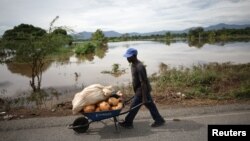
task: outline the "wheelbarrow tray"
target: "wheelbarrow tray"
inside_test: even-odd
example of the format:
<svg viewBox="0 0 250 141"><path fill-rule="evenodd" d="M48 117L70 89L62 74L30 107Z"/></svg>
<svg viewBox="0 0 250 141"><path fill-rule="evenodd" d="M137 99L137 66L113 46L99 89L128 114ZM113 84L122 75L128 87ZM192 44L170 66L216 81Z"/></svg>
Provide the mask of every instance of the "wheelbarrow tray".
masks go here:
<svg viewBox="0 0 250 141"><path fill-rule="evenodd" d="M85 117L80 117L75 120L73 124L70 124L68 128L71 129L72 129L78 133L83 133L87 131L89 127L89 125L93 122L100 121L106 119L113 118L115 125L117 131L118 129L117 125L118 119L117 121L117 116L119 116L122 109L117 110L107 111L95 112L87 113L81 112L84 116Z"/></svg>
<svg viewBox="0 0 250 141"><path fill-rule="evenodd" d="M118 110L102 111L98 112L84 113L82 113L83 115L92 121L99 121L105 119L111 118L114 117L119 116L122 109L120 109Z"/></svg>
<svg viewBox="0 0 250 141"><path fill-rule="evenodd" d="M120 117L118 116L123 115L139 107L145 103L143 103L139 104L133 107L126 111L122 112L121 112L125 105L129 101L134 97L132 97L128 100L123 102L123 106L122 108L117 110L103 111L98 112L84 113L82 110L81 114L85 116L83 117L78 117L73 123L68 126L69 129L72 129L78 133L83 133L87 131L89 127L89 126L92 122L99 121L106 119L113 118L114 120L116 131L119 129L117 125L118 121L117 117Z"/></svg>

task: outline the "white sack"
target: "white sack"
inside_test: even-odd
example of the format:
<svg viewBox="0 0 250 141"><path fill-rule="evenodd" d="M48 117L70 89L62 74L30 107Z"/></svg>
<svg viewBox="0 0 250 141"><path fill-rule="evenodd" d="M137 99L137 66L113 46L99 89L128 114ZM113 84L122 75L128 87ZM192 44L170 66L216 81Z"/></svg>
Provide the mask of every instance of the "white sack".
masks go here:
<svg viewBox="0 0 250 141"><path fill-rule="evenodd" d="M83 109L84 106L92 104L95 104L101 101L105 100L109 97L111 96L113 88L111 87L113 86L103 86L99 84L94 84L85 88L80 92L75 94L73 101L72 99L73 110L72 108L73 114L76 114Z"/></svg>

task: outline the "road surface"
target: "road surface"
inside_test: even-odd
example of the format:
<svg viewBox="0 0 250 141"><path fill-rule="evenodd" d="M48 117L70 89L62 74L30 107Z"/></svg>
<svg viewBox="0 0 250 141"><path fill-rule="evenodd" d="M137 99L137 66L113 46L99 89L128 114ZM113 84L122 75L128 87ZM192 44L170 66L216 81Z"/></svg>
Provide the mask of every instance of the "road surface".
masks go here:
<svg viewBox="0 0 250 141"><path fill-rule="evenodd" d="M5 121L0 121L0 141L79 141L109 140L144 141L159 141L163 140L172 141L179 141L183 140L188 141L207 141L207 124L250 124L250 105L238 104L233 104L229 105L206 107L189 108L169 109L160 109L160 111L166 120L166 124L164 126L156 128L151 128L150 125L153 121L147 110L140 111L135 120L134 129L125 129L120 126L120 132L116 132L113 122L109 119L105 120L103 122L95 122L91 124L87 133L79 134L70 129L67 129L67 125L73 122L78 116L59 117L41 118L26 119ZM119 119L123 119L122 115ZM173 120L175 119L179 119L179 121Z"/></svg>

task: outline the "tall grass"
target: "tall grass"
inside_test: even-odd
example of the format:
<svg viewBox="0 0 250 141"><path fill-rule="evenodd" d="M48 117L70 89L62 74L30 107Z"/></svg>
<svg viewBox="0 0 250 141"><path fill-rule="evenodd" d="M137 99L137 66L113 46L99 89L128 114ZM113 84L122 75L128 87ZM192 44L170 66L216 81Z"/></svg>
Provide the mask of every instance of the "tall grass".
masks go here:
<svg viewBox="0 0 250 141"><path fill-rule="evenodd" d="M192 68L183 68L179 69L173 68L169 68L167 65L163 64L160 65L161 71L159 75L155 75L151 77L151 82L153 82L153 90L156 95L160 95L162 96L176 93L180 92L185 94L189 98L202 98L221 99L244 98L250 98L250 64L242 64L236 65L229 63L217 64L219 63L209 63L211 64L193 66Z"/></svg>

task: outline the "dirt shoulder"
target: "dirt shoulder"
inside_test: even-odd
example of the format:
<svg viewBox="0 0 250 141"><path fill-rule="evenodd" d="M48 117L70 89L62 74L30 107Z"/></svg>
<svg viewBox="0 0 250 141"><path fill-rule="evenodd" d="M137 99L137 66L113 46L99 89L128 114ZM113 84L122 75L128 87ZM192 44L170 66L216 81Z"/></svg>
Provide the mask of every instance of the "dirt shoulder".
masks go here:
<svg viewBox="0 0 250 141"><path fill-rule="evenodd" d="M72 116L72 106L71 101L66 101L68 102L64 102L57 104L52 108L28 108L22 107L10 109L8 112L1 112L0 119L1 120L9 120L18 119L44 117L57 117L68 116ZM245 104L250 105L250 100L221 100L201 99L175 99L163 101L157 101L157 98L155 102L156 103L158 108L161 109L170 109L199 107L212 106L218 105L237 104ZM146 108L142 106L142 110L146 110ZM124 108L126 109L130 106L128 105Z"/></svg>

